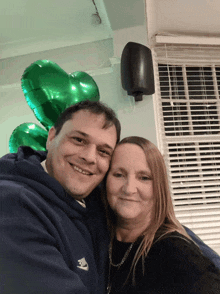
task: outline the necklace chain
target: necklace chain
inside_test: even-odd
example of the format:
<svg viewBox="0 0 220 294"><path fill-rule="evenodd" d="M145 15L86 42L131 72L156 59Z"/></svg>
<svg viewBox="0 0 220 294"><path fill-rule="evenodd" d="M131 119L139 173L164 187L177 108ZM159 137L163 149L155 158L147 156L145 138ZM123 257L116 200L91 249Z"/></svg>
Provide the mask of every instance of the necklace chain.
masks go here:
<svg viewBox="0 0 220 294"><path fill-rule="evenodd" d="M131 243L131 244L125 253L121 261L122 262L117 263L119 264L114 264L112 260L112 243L111 241L109 248L109 255L110 265L115 267L119 267L124 263L130 252L134 244L135 243Z"/></svg>
<svg viewBox="0 0 220 294"><path fill-rule="evenodd" d="M109 270L108 280L107 293L109 294L111 291L110 275L111 271L111 266L120 268L120 266L124 263L130 252L134 244L135 243L131 243L131 244L127 250L126 251L122 259L118 264L114 264L112 260L112 243L111 241L109 248L109 261L110 259Z"/></svg>

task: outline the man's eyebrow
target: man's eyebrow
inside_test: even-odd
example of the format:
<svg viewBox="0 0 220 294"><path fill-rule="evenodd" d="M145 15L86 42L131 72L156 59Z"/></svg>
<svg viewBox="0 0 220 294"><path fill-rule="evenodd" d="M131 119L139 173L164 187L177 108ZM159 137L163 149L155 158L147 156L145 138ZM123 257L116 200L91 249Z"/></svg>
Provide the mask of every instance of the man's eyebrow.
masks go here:
<svg viewBox="0 0 220 294"><path fill-rule="evenodd" d="M88 134L81 131L75 130L72 132L71 133L71 134L76 133L78 133L85 137L89 137L89 135Z"/></svg>
<svg viewBox="0 0 220 294"><path fill-rule="evenodd" d="M89 137L89 135L88 134L81 131L75 130L69 134L72 135L75 133L77 133L85 137ZM106 144L101 145L102 147L110 149L113 151L114 151L114 148L109 145L105 143Z"/></svg>
<svg viewBox="0 0 220 294"><path fill-rule="evenodd" d="M114 151L114 147L113 149L110 145L106 144L101 145L102 147L110 149L113 151Z"/></svg>

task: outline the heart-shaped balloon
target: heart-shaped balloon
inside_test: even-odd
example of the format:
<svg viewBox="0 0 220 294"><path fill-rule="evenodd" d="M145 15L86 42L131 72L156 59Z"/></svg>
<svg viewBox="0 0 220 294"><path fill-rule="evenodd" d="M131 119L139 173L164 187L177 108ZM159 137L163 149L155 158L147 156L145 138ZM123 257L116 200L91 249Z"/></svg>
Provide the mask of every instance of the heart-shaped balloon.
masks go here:
<svg viewBox="0 0 220 294"><path fill-rule="evenodd" d="M34 113L39 122L48 130L53 126L62 111L64 111L69 106L85 100L98 101L99 99L99 91L97 85L91 76L84 72L77 71L71 74L68 74L54 62L47 60L38 60L25 69L21 81L22 89L28 104Z"/></svg>
<svg viewBox="0 0 220 294"><path fill-rule="evenodd" d="M36 150L46 151L46 144L48 133L46 130L37 125L33 123L24 123L15 128L15 129L12 133L9 140L9 150L12 154L13 153L17 152L19 146L20 146L24 145L29 146Z"/></svg>

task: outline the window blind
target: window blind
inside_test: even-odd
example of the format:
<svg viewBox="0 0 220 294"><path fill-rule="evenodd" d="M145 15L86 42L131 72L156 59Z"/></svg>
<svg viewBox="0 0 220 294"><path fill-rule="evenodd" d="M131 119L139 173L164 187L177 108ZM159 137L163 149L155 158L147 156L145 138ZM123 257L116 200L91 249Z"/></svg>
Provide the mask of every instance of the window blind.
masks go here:
<svg viewBox="0 0 220 294"><path fill-rule="evenodd" d="M153 54L156 91L154 97L158 142L166 163L171 191L176 215L180 222L193 230L208 245L220 253L220 97L220 46L203 45L156 43L153 49Z"/></svg>

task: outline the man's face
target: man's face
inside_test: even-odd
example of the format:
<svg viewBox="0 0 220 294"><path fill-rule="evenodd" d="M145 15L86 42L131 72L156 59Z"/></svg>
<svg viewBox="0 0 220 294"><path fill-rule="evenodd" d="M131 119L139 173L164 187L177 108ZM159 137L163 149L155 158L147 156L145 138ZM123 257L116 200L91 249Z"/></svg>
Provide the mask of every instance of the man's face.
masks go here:
<svg viewBox="0 0 220 294"><path fill-rule="evenodd" d="M55 136L55 130L53 127L50 129L47 141L47 147L48 153L46 161L46 165L49 175L55 178L63 187L66 191L76 199L80 200L88 196L103 179L109 167L111 157L116 144L117 136L116 131L116 127L113 125L105 129L103 127L105 120L104 115L97 115L85 110L81 110L75 113L74 112L72 119L65 122L61 130L57 136Z"/></svg>

